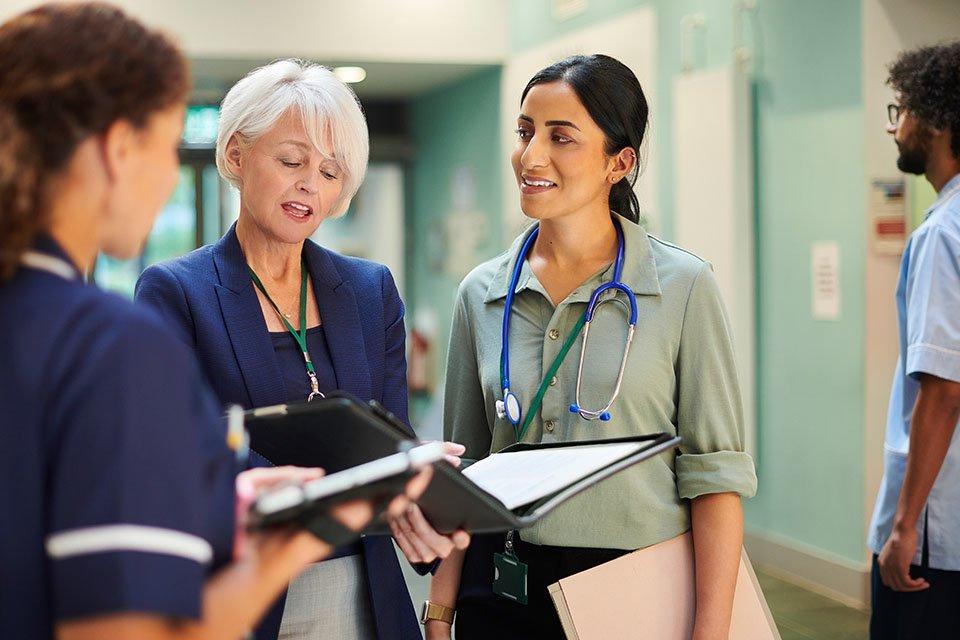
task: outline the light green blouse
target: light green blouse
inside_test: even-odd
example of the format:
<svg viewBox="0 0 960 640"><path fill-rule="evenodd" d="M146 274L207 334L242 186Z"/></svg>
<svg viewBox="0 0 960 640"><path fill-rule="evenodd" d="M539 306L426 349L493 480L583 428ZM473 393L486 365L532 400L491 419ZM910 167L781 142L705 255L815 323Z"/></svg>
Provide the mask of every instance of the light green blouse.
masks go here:
<svg viewBox="0 0 960 640"><path fill-rule="evenodd" d="M611 409L611 421L586 421L567 409L574 399L581 338L574 343L523 439L528 442L558 442L665 432L682 436L680 449L632 467L579 494L520 535L528 542L547 545L628 549L646 548L690 529L689 499L709 493L734 492L748 498L756 492L753 460L744 450L741 398L728 321L710 264L686 251L649 235L638 225L622 220L625 242L625 261L622 279L637 295L639 317L620 395ZM531 228L515 240L509 251L475 268L459 285L450 342L444 400L444 438L466 445L465 458L482 458L515 442L512 424L496 416L495 401L501 397L500 380L501 323L506 293L518 250ZM594 288L612 277L612 266L588 279L555 308L527 262L518 281L511 321L510 346L511 389L528 408L544 374L584 309ZM598 408L607 402L614 386L626 336L628 315L621 304L603 304L594 316L584 363L581 399L585 407Z"/></svg>

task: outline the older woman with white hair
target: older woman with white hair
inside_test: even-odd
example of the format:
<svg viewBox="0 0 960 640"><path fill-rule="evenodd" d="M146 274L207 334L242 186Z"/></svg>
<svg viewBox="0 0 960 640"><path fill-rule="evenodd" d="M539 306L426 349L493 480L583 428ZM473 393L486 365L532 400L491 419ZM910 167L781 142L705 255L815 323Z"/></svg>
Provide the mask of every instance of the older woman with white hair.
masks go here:
<svg viewBox="0 0 960 640"><path fill-rule="evenodd" d="M379 402L407 423L404 309L390 271L383 265L335 253L308 240L324 219L343 215L364 177L368 159L368 131L355 94L325 67L283 59L249 73L230 90L222 103L216 162L221 175L240 191L240 218L218 243L145 270L138 283L136 297L161 311L183 341L193 348L221 403L252 408L305 400L336 389ZM256 634L259 640L320 638L398 640L422 638L390 537L366 537L356 544L339 550L333 558L312 566L296 581ZM421 573L456 547L465 548L470 539L464 531L448 537L435 532L415 507L391 525L399 547Z"/></svg>

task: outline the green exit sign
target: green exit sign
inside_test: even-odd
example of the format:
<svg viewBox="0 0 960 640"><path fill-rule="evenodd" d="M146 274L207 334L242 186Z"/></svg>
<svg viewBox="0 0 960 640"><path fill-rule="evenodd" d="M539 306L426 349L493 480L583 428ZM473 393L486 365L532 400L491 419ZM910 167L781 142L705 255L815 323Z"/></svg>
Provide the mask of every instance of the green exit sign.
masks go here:
<svg viewBox="0 0 960 640"><path fill-rule="evenodd" d="M214 146L216 142L218 129L220 111L218 106L202 105L192 105L187 108L182 142L189 146Z"/></svg>

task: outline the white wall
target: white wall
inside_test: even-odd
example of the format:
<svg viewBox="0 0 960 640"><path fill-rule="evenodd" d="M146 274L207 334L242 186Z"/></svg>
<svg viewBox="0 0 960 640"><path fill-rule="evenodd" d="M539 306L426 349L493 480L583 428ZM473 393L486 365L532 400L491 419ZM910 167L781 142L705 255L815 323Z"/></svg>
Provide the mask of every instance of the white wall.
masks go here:
<svg viewBox="0 0 960 640"><path fill-rule="evenodd" d="M741 386L746 451L756 457L755 386L755 355L756 329L755 280L752 133L750 78L736 67L728 66L709 70L693 71L678 76L673 84L675 230L677 243L711 263L730 319Z"/></svg>
<svg viewBox="0 0 960 640"><path fill-rule="evenodd" d="M896 146L885 130L887 119L886 104L893 101L892 90L886 86L887 68L900 51L938 42L960 38L960 4L955 0L862 0L863 93L864 113L864 165L868 199L870 182L874 178L898 175ZM868 527L883 470L883 441L890 387L898 353L898 340L894 299L899 263L899 256L877 255L868 244L865 274L865 430L864 529ZM869 220L869 203L865 202L865 220ZM865 223L864 233L870 232Z"/></svg>
<svg viewBox="0 0 960 640"><path fill-rule="evenodd" d="M507 0L247 0L110 0L153 26L165 28L177 36L188 55L195 57L241 57L246 58L296 56L319 59L406 62L494 63L504 59L507 51ZM1 0L0 21L38 4L37 0Z"/></svg>
<svg viewBox="0 0 960 640"><path fill-rule="evenodd" d="M404 191L402 167L396 163L373 163L369 167L363 184L353 201L351 211L344 218L324 221L313 236L313 240L326 247L340 253L366 258L386 265L390 269L402 296L405 290L404 281Z"/></svg>

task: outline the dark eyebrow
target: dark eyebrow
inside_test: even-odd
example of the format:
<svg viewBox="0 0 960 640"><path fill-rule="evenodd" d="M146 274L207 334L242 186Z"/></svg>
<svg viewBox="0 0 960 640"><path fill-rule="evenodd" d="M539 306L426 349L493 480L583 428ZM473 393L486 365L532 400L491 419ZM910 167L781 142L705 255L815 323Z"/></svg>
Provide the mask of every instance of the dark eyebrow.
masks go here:
<svg viewBox="0 0 960 640"><path fill-rule="evenodd" d="M563 120L550 120L545 122L545 126L551 127L554 126L564 126L572 128L578 131L582 131L576 125L569 121ZM530 117L522 114L520 114L517 119L534 124L534 120Z"/></svg>
<svg viewBox="0 0 960 640"><path fill-rule="evenodd" d="M561 120L550 120L545 123L546 126L564 126L572 128L578 131L581 131L576 125L569 121Z"/></svg>

